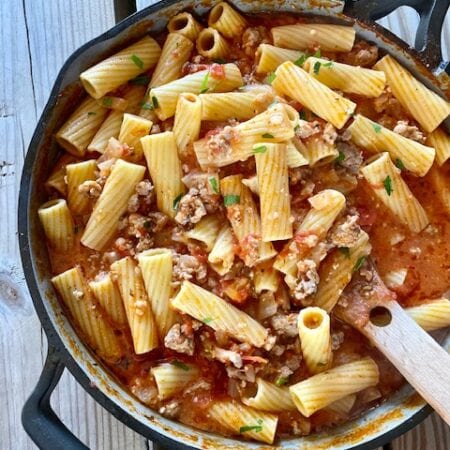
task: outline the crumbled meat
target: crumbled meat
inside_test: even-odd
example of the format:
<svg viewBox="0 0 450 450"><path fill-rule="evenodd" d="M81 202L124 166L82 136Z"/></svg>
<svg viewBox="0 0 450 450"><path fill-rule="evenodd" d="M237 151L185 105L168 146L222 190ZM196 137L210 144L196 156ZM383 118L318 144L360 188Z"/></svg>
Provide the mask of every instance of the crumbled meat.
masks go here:
<svg viewBox="0 0 450 450"><path fill-rule="evenodd" d="M148 405L155 405L157 401L158 397L158 390L154 384L150 384L149 380L152 380L152 378L146 377L145 378L139 377L135 377L132 382L130 387L131 391L139 400Z"/></svg>
<svg viewBox="0 0 450 450"><path fill-rule="evenodd" d="M390 88L386 87L382 94L378 97L373 100L373 104L374 108L377 113L384 113L388 111L388 113L400 118L403 114L403 110L400 104L393 94Z"/></svg>
<svg viewBox="0 0 450 450"><path fill-rule="evenodd" d="M152 183L148 180L143 180L137 184L135 190L135 194L131 195L128 201L127 209L129 213L134 213L143 208L149 208L153 200L153 187Z"/></svg>
<svg viewBox="0 0 450 450"><path fill-rule="evenodd" d="M216 359L225 364L231 364L235 367L239 369L243 367L242 356L237 352L224 349L218 347L214 347L212 354L213 358Z"/></svg>
<svg viewBox="0 0 450 450"><path fill-rule="evenodd" d="M332 350L335 351L339 349L341 345L344 341L344 334L342 331L338 331L340 332L332 333L331 339L332 343Z"/></svg>
<svg viewBox="0 0 450 450"><path fill-rule="evenodd" d="M295 131L296 135L297 136L302 139L305 139L317 134L321 133L321 127L319 122L317 121L310 122L304 121L302 121L298 126Z"/></svg>
<svg viewBox="0 0 450 450"><path fill-rule="evenodd" d="M175 419L180 415L181 411L181 403L179 399L174 399L172 400L171 400L167 403L159 408L159 413L165 417L169 418L170 419Z"/></svg>
<svg viewBox="0 0 450 450"><path fill-rule="evenodd" d="M193 58L192 62L189 61L184 64L182 68L182 75L186 75L198 72L204 70L208 69L210 66L209 64L206 64L206 58L201 55L197 55Z"/></svg>
<svg viewBox="0 0 450 450"><path fill-rule="evenodd" d="M185 388L183 392L186 395L192 394L201 391L210 391L212 387L210 383L203 379L201 379L196 381L192 384Z"/></svg>
<svg viewBox="0 0 450 450"><path fill-rule="evenodd" d="M201 200L208 214L214 213L221 209L222 203L215 187L216 185L210 180L215 179L218 187L218 178L214 174L194 171L187 174L182 180L189 190L196 189Z"/></svg>
<svg viewBox="0 0 450 450"><path fill-rule="evenodd" d="M265 291L260 294L259 298L259 302L257 312L257 317L260 322L272 316L277 313L278 305L276 301L274 293L270 291Z"/></svg>
<svg viewBox="0 0 450 450"><path fill-rule="evenodd" d="M298 262L297 265L298 272L297 273L297 278L295 281L293 291L292 293L295 301L300 303L306 306L310 304L308 297L314 294L317 290L318 285L319 281L319 276L317 270L316 263L312 260L306 259Z"/></svg>
<svg viewBox="0 0 450 450"><path fill-rule="evenodd" d="M185 324L181 325L177 323L170 328L164 339L164 343L165 347L174 350L174 351L192 356L194 354L195 346L193 330L188 328Z"/></svg>
<svg viewBox="0 0 450 450"><path fill-rule="evenodd" d="M404 120L399 120L393 130L394 132L399 134L407 138L411 139L420 143L424 143L426 139L424 135L417 126L413 125L409 125L408 121Z"/></svg>
<svg viewBox="0 0 450 450"><path fill-rule="evenodd" d="M208 160L213 163L218 156L220 159L224 159L231 154L232 150L232 144L238 141L239 137L237 133L236 129L231 126L227 125L221 130L216 133L213 133L209 136L207 144Z"/></svg>
<svg viewBox="0 0 450 450"><path fill-rule="evenodd" d="M290 338L298 336L298 329L297 325L298 313L291 313L289 314L277 314L272 317L270 323L273 330L277 335Z"/></svg>
<svg viewBox="0 0 450 450"><path fill-rule="evenodd" d="M329 235L328 240L332 245L339 247L353 247L357 241L361 233L361 229L358 223L359 215L355 214L349 214L336 222L330 231Z"/></svg>
<svg viewBox="0 0 450 450"><path fill-rule="evenodd" d="M341 62L352 65L356 66L367 67L371 67L375 64L378 59L378 50L377 46L370 44L364 41L357 41L354 45L351 51L341 55Z"/></svg>
<svg viewBox="0 0 450 450"><path fill-rule="evenodd" d="M173 278L176 282L180 282L184 280L191 280L194 278L199 282L205 281L207 274L207 268L205 262L194 256L189 255L185 254L174 254L173 257L174 266L173 267Z"/></svg>
<svg viewBox="0 0 450 450"><path fill-rule="evenodd" d="M259 236L254 234L249 234L241 241L240 246L239 256L243 259L246 265L251 267L256 263L259 257L260 240L261 240ZM228 208L228 213L232 208Z"/></svg>
<svg viewBox="0 0 450 450"><path fill-rule="evenodd" d="M175 221L184 226L197 223L201 220L201 218L207 214L206 208L201 199L199 191L195 188L191 188L187 194L182 197L179 203L177 213L175 217Z"/></svg>
<svg viewBox="0 0 450 450"><path fill-rule="evenodd" d="M250 27L245 30L242 36L242 47L246 55L250 57L254 57L257 47L262 43L269 43L270 41L268 30L263 26L256 27Z"/></svg>
<svg viewBox="0 0 450 450"><path fill-rule="evenodd" d="M94 199L99 197L101 193L102 189L102 185L98 182L93 180L87 180L80 184L78 188L78 192L85 195L89 198Z"/></svg>
<svg viewBox="0 0 450 450"><path fill-rule="evenodd" d="M256 380L256 374L262 370L262 366L255 365L251 364L247 364L239 369L235 367L229 366L226 367L226 370L228 377L236 379L242 380L242 385L246 385L247 382L254 383Z"/></svg>
<svg viewBox="0 0 450 450"><path fill-rule="evenodd" d="M323 133L323 139L327 144L332 145L334 144L338 136L336 130L332 124L328 123L324 126Z"/></svg>
<svg viewBox="0 0 450 450"><path fill-rule="evenodd" d="M309 435L311 431L311 423L308 419L301 417L300 419L295 420L291 421L292 433L297 436L302 436Z"/></svg>
<svg viewBox="0 0 450 450"><path fill-rule="evenodd" d="M345 142L337 142L336 147L341 157L339 159L339 166L344 168L348 170L352 175L357 175L362 164L363 160L362 152L352 144Z"/></svg>
<svg viewBox="0 0 450 450"><path fill-rule="evenodd" d="M123 238L124 237L120 237L115 240L114 245L114 246L120 253L125 254L134 254L134 245L132 240Z"/></svg>
<svg viewBox="0 0 450 450"><path fill-rule="evenodd" d="M285 359L284 364L279 370L279 375L284 378L288 378L291 375L300 367L302 359L302 356L299 354L291 354L290 356Z"/></svg>

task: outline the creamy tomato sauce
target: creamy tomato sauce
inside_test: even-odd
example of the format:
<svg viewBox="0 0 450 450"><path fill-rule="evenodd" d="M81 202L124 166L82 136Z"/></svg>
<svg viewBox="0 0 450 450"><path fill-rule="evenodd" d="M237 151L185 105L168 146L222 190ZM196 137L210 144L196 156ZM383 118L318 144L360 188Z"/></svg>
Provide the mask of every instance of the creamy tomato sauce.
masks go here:
<svg viewBox="0 0 450 450"><path fill-rule="evenodd" d="M187 316L182 316L183 336L196 347L192 356L162 345L154 351L141 355L134 354L130 331L111 322L124 347L126 356L119 361L103 361L104 365L140 400L166 416L201 429L217 431L227 435L231 433L225 427L208 417L207 410L213 401L255 394L256 376L283 385L291 385L310 376L302 356L298 337L293 329L297 312L308 303L295 302L286 287L270 298L277 311L260 321L276 339L276 345L267 350L244 345ZM430 225L419 234L412 233L396 219L376 197L371 189L358 173L363 160L371 155L350 143L344 129L338 131L337 141L345 154L345 160L332 162L318 167L293 169L289 171L292 214L295 228L310 207L307 199L323 189L334 189L344 192L348 205L341 218L357 216L357 225L369 234L373 260L382 278L392 270L408 269L406 281L393 294L403 306L417 305L426 300L444 296L450 285L450 225L447 214L427 176L420 178L404 173L404 179L428 214ZM253 317L260 317L260 296L253 291L253 270L244 265L238 255L230 272L221 278L207 263L207 251L200 242L182 240L179 236L193 224L183 227L173 221L154 215L157 211L155 200L149 194L146 203L143 196L137 198L137 204L124 215L114 238L104 251L98 252L84 247L79 241L88 218L84 216L76 217L76 247L68 253L59 253L49 247L53 272L57 274L75 266L80 266L87 280L92 280L100 273L109 271L110 264L119 258L138 253L137 248L168 247L177 255L174 279L175 287L184 279L188 279L222 297ZM380 369L380 384L358 393L355 404L347 415L324 409L307 418L295 411L279 413L277 437L312 434L348 420L381 403L403 384L403 378L360 333L331 314L331 324L333 347L333 366L338 366L368 355L374 358ZM248 17L249 27L237 40L230 41L231 52L224 62L236 62L247 84L267 83L265 76L255 74L255 52L261 42L271 43L269 29L276 25L298 23L304 20L289 16ZM150 369L159 363L171 361L180 364L195 363L200 369L199 380L175 398L163 401L159 400ZM369 99L352 95L345 95L357 103L357 112L391 129L401 121L406 121L420 133L420 128L388 91L378 98ZM323 57L349 64L370 67L381 57L376 47L358 39L350 53L321 53ZM222 77L222 65L198 55L194 52L189 63L184 65L183 75L210 67L216 78ZM232 174L243 174L245 178L255 174L255 161L251 158L246 161L223 167L218 172L220 178ZM239 354L243 361L242 369L212 358L210 347L219 346ZM317 122L323 131L325 123L297 102L289 101L307 122ZM227 214L219 195L210 195L211 207L222 222L227 221ZM203 122L200 136L213 135L231 122ZM183 173L187 174L199 168L192 151L183 159ZM161 131L172 129L173 119L155 124ZM187 267L180 263L180 255L190 255ZM287 241L274 243L276 251L282 251ZM86 158L98 158L97 154L87 154ZM310 48L311 54L320 49ZM242 251L237 244L237 254ZM57 196L51 191L50 198ZM143 158L139 163L145 165Z"/></svg>

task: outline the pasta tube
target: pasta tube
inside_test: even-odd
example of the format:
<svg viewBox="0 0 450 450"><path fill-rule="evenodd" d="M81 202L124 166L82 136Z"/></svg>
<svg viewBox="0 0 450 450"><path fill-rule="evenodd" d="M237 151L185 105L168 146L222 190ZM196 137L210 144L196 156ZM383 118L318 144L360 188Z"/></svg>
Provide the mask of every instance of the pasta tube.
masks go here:
<svg viewBox="0 0 450 450"><path fill-rule="evenodd" d="M429 172L428 177L434 189L434 192L442 204L446 213L450 216L450 181L442 169L435 166L433 166Z"/></svg>
<svg viewBox="0 0 450 450"><path fill-rule="evenodd" d="M300 311L298 318L298 327L301 346L303 355L308 369L310 373L315 374L322 372L330 368L332 357L330 321L330 317L326 311L318 307L306 307Z"/></svg>
<svg viewBox="0 0 450 450"><path fill-rule="evenodd" d="M232 432L253 439L267 443L272 444L275 436L278 419L276 415L250 408L231 400L232 401L218 401L212 402L208 410L208 416Z"/></svg>
<svg viewBox="0 0 450 450"><path fill-rule="evenodd" d="M435 148L436 154L436 161L439 166L441 166L450 159L450 135L445 131L441 128L437 128L431 133L429 135L426 143L431 147Z"/></svg>
<svg viewBox="0 0 450 450"><path fill-rule="evenodd" d="M170 217L174 217L176 213L176 208L178 203L185 191L184 185L181 180L182 176L181 164L178 155L177 149L173 132L166 132L147 136L141 139L144 153L151 176L155 187L158 209Z"/></svg>
<svg viewBox="0 0 450 450"><path fill-rule="evenodd" d="M346 93L350 93L368 97L376 97L380 96L384 89L386 84L386 77L384 72L335 62L320 58L310 57L306 61L303 67L312 76L322 83L329 87Z"/></svg>
<svg viewBox="0 0 450 450"><path fill-rule="evenodd" d="M278 47L268 44L260 44L257 50L256 55L257 64L256 69L256 73L266 73L270 72L275 71L278 66L284 62L289 61L295 62L300 58L306 54L300 51L282 48Z"/></svg>
<svg viewBox="0 0 450 450"><path fill-rule="evenodd" d="M220 71L215 71L208 69L197 72L172 81L161 86L152 88L150 92L149 97L152 102L155 112L160 120L165 120L171 117L175 114L178 98L181 93L186 93L199 94L207 92L225 92L230 91L243 85L243 80L239 68L234 64L226 64L220 66Z"/></svg>
<svg viewBox="0 0 450 450"><path fill-rule="evenodd" d="M325 408L328 410L337 413L343 416L346 416L351 410L356 400L356 395L354 394L350 394L343 398L332 403Z"/></svg>
<svg viewBox="0 0 450 450"><path fill-rule="evenodd" d="M406 308L405 311L420 327L427 331L431 331L450 326L450 300L443 298L424 302L416 306Z"/></svg>
<svg viewBox="0 0 450 450"><path fill-rule="evenodd" d="M318 81L307 72L290 61L280 64L275 73L276 76L272 83L273 88L279 93L283 94L299 102L323 119L333 124L336 128L341 129L355 110L356 104L333 91L323 84Z"/></svg>
<svg viewBox="0 0 450 450"><path fill-rule="evenodd" d="M230 48L226 40L216 29L212 28L206 28L200 32L196 42L196 47L199 54L207 58L214 59L224 58L227 57L230 51Z"/></svg>
<svg viewBox="0 0 450 450"><path fill-rule="evenodd" d="M145 167L138 165L129 163L120 159L115 163L107 180L100 196L95 205L91 215L81 238L81 242L84 246L101 251L114 235L117 230L119 219L126 210L128 201L134 190L136 185L143 179L145 171Z"/></svg>
<svg viewBox="0 0 450 450"><path fill-rule="evenodd" d="M190 13L186 12L181 12L183 13L178 14L171 18L167 26L168 31L171 33L177 33L181 34L192 41L194 42L202 28L200 24L196 21Z"/></svg>
<svg viewBox="0 0 450 450"><path fill-rule="evenodd" d="M134 161L139 161L142 157L143 153L142 146L140 139L149 134L150 131L153 124L152 121L136 115L125 113L123 116L123 120L120 128L118 140L119 140L121 144L125 144L133 150L133 153L131 159Z"/></svg>
<svg viewBox="0 0 450 450"><path fill-rule="evenodd" d="M218 30L223 35L228 38L239 38L242 32L247 25L246 19L228 4L224 2L220 2L212 8L209 14L208 21L209 26Z"/></svg>
<svg viewBox="0 0 450 450"><path fill-rule="evenodd" d="M407 226L413 232L418 233L428 225L429 221L425 211L408 187L400 175L400 169L397 168L389 157L389 153L385 152L368 161L365 166L361 168L361 172L378 198L391 212L399 221Z"/></svg>
<svg viewBox="0 0 450 450"><path fill-rule="evenodd" d="M69 154L64 153L59 159L56 165L48 178L45 183L45 188L51 192L53 189L59 192L63 197L67 197L66 171L66 165L78 161L75 157Z"/></svg>
<svg viewBox="0 0 450 450"><path fill-rule="evenodd" d="M304 153L304 147L298 139L294 138L286 143L286 160L288 168L296 168L310 164ZM302 151L300 151L300 144L301 144Z"/></svg>
<svg viewBox="0 0 450 450"><path fill-rule="evenodd" d="M254 284L255 292L259 294L264 291L276 292L279 286L279 282L280 282L278 273L273 267L273 261L266 261L255 266L254 277Z"/></svg>
<svg viewBox="0 0 450 450"><path fill-rule="evenodd" d="M215 135L203 138L198 141L194 142L194 149L199 163L202 168L213 167L222 167L238 161L244 161L254 154L253 146L256 144L274 143L283 142L292 138L295 134L294 129L297 125L299 120L298 113L291 106L282 104L276 104L260 114L245 122L243 122L233 127L226 127L221 131ZM226 143L222 145L217 143L223 141Z"/></svg>
<svg viewBox="0 0 450 450"><path fill-rule="evenodd" d="M221 227L221 223L220 219L216 216L206 216L199 221L193 228L185 233L185 236L189 238L189 239L193 239L204 243L208 252L210 253L217 238Z"/></svg>
<svg viewBox="0 0 450 450"><path fill-rule="evenodd" d="M256 379L257 387L257 391L255 397L245 398L242 399L243 403L248 406L258 410L262 410L272 412L295 411L296 407L287 388L282 388L275 385L260 378Z"/></svg>
<svg viewBox="0 0 450 450"><path fill-rule="evenodd" d="M186 93L179 96L176 109L173 131L174 136L178 150L179 155L182 156L186 151L199 136L201 124L202 104L200 98L193 94Z"/></svg>
<svg viewBox="0 0 450 450"><path fill-rule="evenodd" d="M172 279L172 252L168 249L151 249L138 255L139 265L146 290L152 309L160 339L163 340L169 330L177 319L177 315L170 305L170 298L172 294L172 289L171 285Z"/></svg>
<svg viewBox="0 0 450 450"><path fill-rule="evenodd" d="M285 25L272 28L271 32L275 46L298 50L309 49L319 47L322 51L339 52L348 52L352 49L354 42L356 33L353 27L329 24L319 24L315 23L308 24Z"/></svg>
<svg viewBox="0 0 450 450"><path fill-rule="evenodd" d="M119 360L123 355L123 351L116 335L107 320L104 313L98 306L92 297L83 275L79 267L75 267L64 272L52 278L52 283L74 320L76 324L86 337L87 342L99 355L108 360L115 361Z"/></svg>
<svg viewBox="0 0 450 450"><path fill-rule="evenodd" d="M320 136L311 136L303 142L296 138L292 140L298 145L296 146L301 147L301 153L308 162L310 166L318 166L322 165L327 164L333 161L338 157L339 153L335 145L327 142Z"/></svg>
<svg viewBox="0 0 450 450"><path fill-rule="evenodd" d="M161 50L157 42L149 36L146 36L137 42L81 73L80 79L85 89L93 99L98 99L102 97L107 93L114 90L129 80L146 71L155 66L161 54Z"/></svg>
<svg viewBox="0 0 450 450"><path fill-rule="evenodd" d="M376 153L388 151L394 161L400 160L406 169L419 176L424 176L432 166L435 155L435 150L387 129L361 115L357 115L354 121L348 129L351 134L351 140L357 145L371 152Z"/></svg>
<svg viewBox="0 0 450 450"><path fill-rule="evenodd" d="M336 304L346 286L350 282L354 272L358 270L364 261L365 257L370 253L371 249L368 234L362 231L358 240L352 248L346 253L337 250L328 257L320 268L319 275L320 280L316 294L314 296L314 306L317 306L328 312L332 310Z"/></svg>
<svg viewBox="0 0 450 450"><path fill-rule="evenodd" d="M134 350L137 355L146 353L158 347L158 336L157 329L151 306L145 291L144 283L139 268L131 257L126 257L114 262L111 266L111 272L113 277L117 282L124 305L129 325L134 346Z"/></svg>
<svg viewBox="0 0 450 450"><path fill-rule="evenodd" d="M373 358L367 357L359 360L339 366L311 377L294 385L289 388L294 402L298 409L304 416L309 417L315 412L348 395L353 394L369 387L377 385L379 381L379 369Z"/></svg>
<svg viewBox="0 0 450 450"><path fill-rule="evenodd" d="M68 152L76 156L83 156L89 144L104 120L109 110L100 105L93 99L87 97L71 115L56 134L56 141Z"/></svg>
<svg viewBox="0 0 450 450"><path fill-rule="evenodd" d="M388 84L394 95L401 104L417 121L425 131L430 132L434 130L447 118L450 113L450 103L427 87L419 81L407 70L390 55L387 55L375 64L374 68L384 72L386 76Z"/></svg>
<svg viewBox="0 0 450 450"><path fill-rule="evenodd" d="M222 179L220 184L225 206L227 207L227 215L239 244L240 248L239 254L247 266L252 266L259 262L272 258L276 253L271 243L261 241L261 221L254 201L248 188L242 184L242 175L232 175Z"/></svg>
<svg viewBox="0 0 450 450"><path fill-rule="evenodd" d="M231 229L229 225L225 223L220 230L210 253L208 256L208 261L212 269L217 273L222 276L229 272L233 264L235 255L235 240Z"/></svg>
<svg viewBox="0 0 450 450"><path fill-rule="evenodd" d="M260 208L262 220L262 242L268 242L292 238L293 232L291 216L288 171L286 156L286 144L267 144L261 145L257 144L253 149L255 156L260 202Z"/></svg>
<svg viewBox="0 0 450 450"><path fill-rule="evenodd" d="M96 179L95 173L97 169L97 165L95 160L88 160L77 163L67 165L66 168L67 183L68 193L67 200L70 210L76 215L80 215L89 212L90 206L90 200L88 196L78 190L83 182Z"/></svg>
<svg viewBox="0 0 450 450"><path fill-rule="evenodd" d="M198 379L199 371L197 367L191 364L186 364L175 360L170 363L164 363L152 368L151 373L155 380L157 386L159 399L164 400L172 397L179 393L190 383Z"/></svg>
<svg viewBox="0 0 450 450"><path fill-rule="evenodd" d="M184 281L179 292L172 301L172 306L183 313L188 314L196 319L205 323L216 331L221 331L242 342L246 342L256 347L262 347L265 343L268 336L267 330L258 322L245 313L226 301L210 292L188 281Z"/></svg>
<svg viewBox="0 0 450 450"><path fill-rule="evenodd" d="M58 251L66 251L71 249L74 244L74 223L69 209L65 200L63 199L58 199L54 200L51 200L41 205L38 211L39 218L44 230L44 232L51 246Z"/></svg>

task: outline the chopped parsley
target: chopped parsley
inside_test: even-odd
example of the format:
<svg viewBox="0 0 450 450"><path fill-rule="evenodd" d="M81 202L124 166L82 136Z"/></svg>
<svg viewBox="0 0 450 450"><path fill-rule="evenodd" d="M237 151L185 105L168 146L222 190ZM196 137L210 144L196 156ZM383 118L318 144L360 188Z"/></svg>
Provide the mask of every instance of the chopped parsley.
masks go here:
<svg viewBox="0 0 450 450"><path fill-rule="evenodd" d="M300 67L303 67L304 63L306 62L307 56L306 54L302 54L295 62L294 60L294 64Z"/></svg>
<svg viewBox="0 0 450 450"><path fill-rule="evenodd" d="M217 58L213 59L213 62L219 64L226 64L226 61L224 59L220 58Z"/></svg>
<svg viewBox="0 0 450 450"><path fill-rule="evenodd" d="M360 256L356 262L354 268L353 267L353 272L356 272L360 270L364 263L366 258L365 256Z"/></svg>
<svg viewBox="0 0 450 450"><path fill-rule="evenodd" d="M272 134L268 133L264 133L262 136L262 138L271 139L275 138L274 137Z"/></svg>
<svg viewBox="0 0 450 450"><path fill-rule="evenodd" d="M204 324L209 324L213 319L211 317L207 317L202 320Z"/></svg>
<svg viewBox="0 0 450 450"><path fill-rule="evenodd" d="M275 79L276 78L276 74L273 72L272 72L268 74L267 78L267 82L270 84L272 84L272 83Z"/></svg>
<svg viewBox="0 0 450 450"><path fill-rule="evenodd" d="M228 195L224 196L224 204L226 207L231 206L235 204L239 204L240 202L240 196L238 195Z"/></svg>
<svg viewBox="0 0 450 450"><path fill-rule="evenodd" d="M255 154L260 153L265 153L267 150L267 146L263 145L259 146L253 149L253 153Z"/></svg>
<svg viewBox="0 0 450 450"><path fill-rule="evenodd" d="M200 94L206 93L209 89L208 85L210 73L209 70L205 75L202 81L200 88Z"/></svg>
<svg viewBox="0 0 450 450"><path fill-rule="evenodd" d="M158 99L154 96L152 96L152 100L153 108L155 109L159 108L159 104Z"/></svg>
<svg viewBox="0 0 450 450"><path fill-rule="evenodd" d="M280 387L286 384L288 380L288 378L287 377L279 376L281 377L277 378L275 382L276 386Z"/></svg>
<svg viewBox="0 0 450 450"><path fill-rule="evenodd" d="M392 181L391 177L389 175L384 179L383 183L385 190L389 197L392 193L393 192Z"/></svg>
<svg viewBox="0 0 450 450"><path fill-rule="evenodd" d="M145 110L153 110L154 108L152 103L146 102L141 102L141 108Z"/></svg>
<svg viewBox="0 0 450 450"><path fill-rule="evenodd" d="M102 101L103 106L110 107L112 106L112 98L110 97L104 97Z"/></svg>
<svg viewBox="0 0 450 450"><path fill-rule="evenodd" d="M263 425L263 423L262 419L260 419L257 421L258 425L248 425L240 427L239 432L242 433L250 431L261 432L263 428L262 423Z"/></svg>
<svg viewBox="0 0 450 450"><path fill-rule="evenodd" d="M338 249L345 257L350 258L350 249L347 247L339 247Z"/></svg>
<svg viewBox="0 0 450 450"><path fill-rule="evenodd" d="M179 204L182 197L183 197L183 193L181 193L174 199L173 204L173 208L174 210L178 209Z"/></svg>
<svg viewBox="0 0 450 450"><path fill-rule="evenodd" d="M339 153L335 160L335 163L338 164L339 164L345 160L345 154L341 151L339 151Z"/></svg>
<svg viewBox="0 0 450 450"><path fill-rule="evenodd" d="M130 81L131 84L136 85L141 85L145 86L149 84L150 80L150 77L146 75L140 75Z"/></svg>
<svg viewBox="0 0 450 450"><path fill-rule="evenodd" d="M314 63L313 70L315 75L319 74L321 65L321 62L317 61Z"/></svg>
<svg viewBox="0 0 450 450"><path fill-rule="evenodd" d="M326 63L323 63L322 66L324 67L330 67L334 64L332 63L334 62L330 61Z"/></svg>
<svg viewBox="0 0 450 450"><path fill-rule="evenodd" d="M401 170L406 170L406 168L403 162L400 158L397 158L395 161L395 163L396 167L400 169Z"/></svg>
<svg viewBox="0 0 450 450"><path fill-rule="evenodd" d="M307 120L307 116L306 111L302 110L299 112L299 116L301 120ZM299 125L298 126L299 128Z"/></svg>
<svg viewBox="0 0 450 450"><path fill-rule="evenodd" d="M321 58L322 54L321 56L321 49L319 48L314 54L313 56L317 58Z"/></svg>
<svg viewBox="0 0 450 450"><path fill-rule="evenodd" d="M97 115L96 114L96 112L90 111L86 114L89 116Z"/></svg>
<svg viewBox="0 0 450 450"><path fill-rule="evenodd" d="M189 371L190 370L189 366L188 366L182 362L178 360L174 360L169 363L172 364L172 365L185 371Z"/></svg>
<svg viewBox="0 0 450 450"><path fill-rule="evenodd" d="M209 179L209 183L211 186L214 192L214 193L219 194L219 189L217 179L214 177L210 177Z"/></svg>
<svg viewBox="0 0 450 450"><path fill-rule="evenodd" d="M144 63L141 58L140 59L137 55L133 54L132 56L131 54L131 59L138 68L142 70L143 68L144 70Z"/></svg>
<svg viewBox="0 0 450 450"><path fill-rule="evenodd" d="M381 125L380 125L376 123L372 123L373 128L376 133L380 133L382 128Z"/></svg>

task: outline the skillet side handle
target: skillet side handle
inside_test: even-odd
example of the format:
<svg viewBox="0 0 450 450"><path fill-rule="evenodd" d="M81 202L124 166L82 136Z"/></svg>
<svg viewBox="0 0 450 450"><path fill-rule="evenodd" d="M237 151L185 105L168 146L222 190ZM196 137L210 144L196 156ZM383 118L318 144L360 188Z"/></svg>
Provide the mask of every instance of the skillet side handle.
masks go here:
<svg viewBox="0 0 450 450"><path fill-rule="evenodd" d="M344 13L354 18L371 21L380 19L391 13L401 6L409 6L416 10L420 17L419 25L416 34L414 47L416 51L421 53L421 57L431 70L436 71L446 70L450 74L448 63L442 60L441 38L441 34L446 14L450 4L450 0L346 0L345 4Z"/></svg>
<svg viewBox="0 0 450 450"><path fill-rule="evenodd" d="M114 0L114 6L115 22L117 23L125 19L133 14L137 11L136 0Z"/></svg>
<svg viewBox="0 0 450 450"><path fill-rule="evenodd" d="M59 381L64 369L64 365L61 360L54 347L49 345L48 352L45 364L38 382L32 393L24 405L21 418L24 429L34 442L40 449L51 450L89 450L76 436L72 434L56 415L53 410L50 404L50 398L52 393Z"/></svg>

